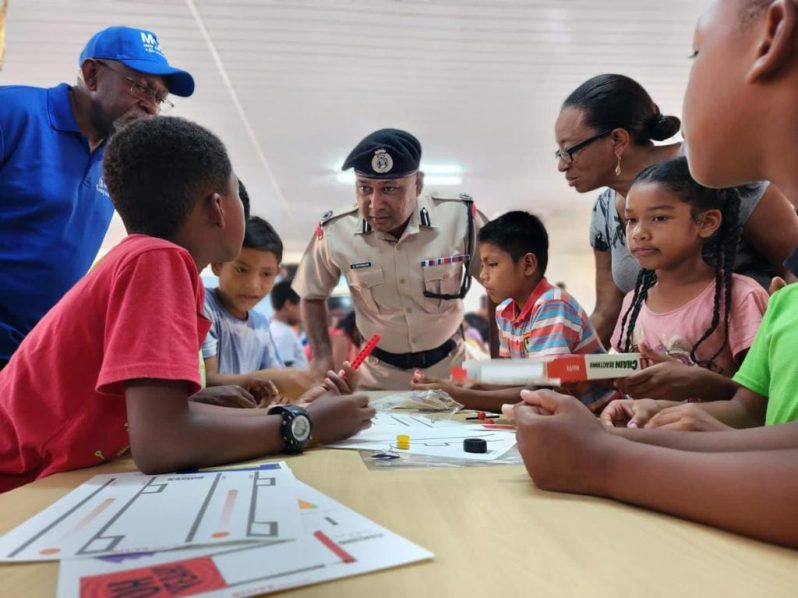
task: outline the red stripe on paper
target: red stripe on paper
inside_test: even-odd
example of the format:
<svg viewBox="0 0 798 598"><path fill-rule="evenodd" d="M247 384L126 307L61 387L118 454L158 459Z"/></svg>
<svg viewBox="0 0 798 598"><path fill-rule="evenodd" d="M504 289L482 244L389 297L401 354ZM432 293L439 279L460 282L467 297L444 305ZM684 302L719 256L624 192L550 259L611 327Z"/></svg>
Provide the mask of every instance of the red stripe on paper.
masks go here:
<svg viewBox="0 0 798 598"><path fill-rule="evenodd" d="M356 561L356 559L348 553L325 534L321 530L314 532L314 536L345 563L352 563Z"/></svg>

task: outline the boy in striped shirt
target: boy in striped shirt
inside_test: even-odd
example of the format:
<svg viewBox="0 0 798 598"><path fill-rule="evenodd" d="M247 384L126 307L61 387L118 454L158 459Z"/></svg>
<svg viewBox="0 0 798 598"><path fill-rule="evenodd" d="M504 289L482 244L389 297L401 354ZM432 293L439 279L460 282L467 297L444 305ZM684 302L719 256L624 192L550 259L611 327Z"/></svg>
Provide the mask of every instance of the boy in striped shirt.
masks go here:
<svg viewBox="0 0 798 598"><path fill-rule="evenodd" d="M500 344L500 357L539 359L558 355L596 353L605 352L585 312L575 299L565 291L550 284L545 277L548 258L548 237L545 227L537 217L525 211L509 212L486 224L479 232L479 249L482 266L479 278L492 301L498 304L496 312ZM442 388L469 409L498 410L503 402L518 400L520 388L490 388L483 386L466 388L447 381L433 380L418 375L413 386L417 388ZM605 387L583 384L569 386L568 390L597 414L618 393Z"/></svg>

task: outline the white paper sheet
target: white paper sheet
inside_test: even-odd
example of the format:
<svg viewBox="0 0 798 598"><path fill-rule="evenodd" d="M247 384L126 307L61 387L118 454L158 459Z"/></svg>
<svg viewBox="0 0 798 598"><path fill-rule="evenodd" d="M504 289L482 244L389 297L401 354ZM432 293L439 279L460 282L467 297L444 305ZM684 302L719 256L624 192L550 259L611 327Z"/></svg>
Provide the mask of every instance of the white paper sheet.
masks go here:
<svg viewBox="0 0 798 598"><path fill-rule="evenodd" d="M62 561L58 583L58 598L143 596L154 597L203 595L217 597L247 596L278 591L393 567L432 558L430 552L391 532L301 482L297 482L299 493L298 505L305 534L297 540L270 544L191 549L156 554L119 562L106 559L83 559Z"/></svg>
<svg viewBox="0 0 798 598"><path fill-rule="evenodd" d="M415 454L467 460L488 461L495 460L512 448L516 443L515 432L508 430L488 430L481 424L470 424L454 420L435 420L419 414L410 415L391 413L379 413L372 421L372 427L346 440L328 445L331 448L386 451ZM463 441L467 438L483 438L487 444L487 453L467 453L463 447ZM401 434L408 435L410 439L409 449L396 449L396 437Z"/></svg>
<svg viewBox="0 0 798 598"><path fill-rule="evenodd" d="M150 476L135 473L102 475L96 476L4 536L0 540L0 561L49 560L172 549L180 547L246 541L283 540L297 538L302 530L297 507L296 480L284 462L264 464L256 471L227 471L169 474Z"/></svg>

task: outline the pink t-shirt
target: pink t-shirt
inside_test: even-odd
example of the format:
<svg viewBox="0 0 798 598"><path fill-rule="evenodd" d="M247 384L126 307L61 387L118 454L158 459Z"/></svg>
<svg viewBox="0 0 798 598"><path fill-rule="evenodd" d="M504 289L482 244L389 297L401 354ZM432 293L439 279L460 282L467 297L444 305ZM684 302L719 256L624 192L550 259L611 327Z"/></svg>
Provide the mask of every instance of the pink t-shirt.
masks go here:
<svg viewBox="0 0 798 598"><path fill-rule="evenodd" d="M27 336L0 375L0 492L53 473L94 465L118 455L129 446L125 398L126 381L143 378L186 381L191 394L200 388L198 352L211 323L203 315L204 290L191 255L183 248L164 240L142 235L131 235L114 248L54 306Z"/></svg>
<svg viewBox="0 0 798 598"><path fill-rule="evenodd" d="M645 303L641 308L632 335L632 351L636 351L641 341L657 352L691 363L690 351L696 342L701 338L712 322L715 286L714 280L696 297L677 309L664 313L654 313ZM751 346L767 306L768 294L756 281L746 276L734 274L733 280L728 344L714 360L718 372L730 377L738 369L734 358ZM697 348L696 355L699 361L708 360L723 344L723 322L721 321L714 333ZM612 347L618 350L621 324L633 297L633 290L624 297L623 306L612 339Z"/></svg>

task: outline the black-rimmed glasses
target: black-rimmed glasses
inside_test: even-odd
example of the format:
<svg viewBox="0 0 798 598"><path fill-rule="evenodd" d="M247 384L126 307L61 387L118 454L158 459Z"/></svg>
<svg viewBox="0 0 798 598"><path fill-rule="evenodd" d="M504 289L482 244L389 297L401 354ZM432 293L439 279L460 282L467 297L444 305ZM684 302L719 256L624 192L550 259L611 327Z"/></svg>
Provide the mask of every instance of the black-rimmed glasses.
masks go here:
<svg viewBox="0 0 798 598"><path fill-rule="evenodd" d="M569 147L570 148L558 149L554 154L556 159L561 160L567 165L573 164L574 158L574 154L588 146L597 140L611 133L615 129L608 129L590 137Z"/></svg>
<svg viewBox="0 0 798 598"><path fill-rule="evenodd" d="M138 99L146 101L155 101L160 113L167 113L175 106L172 102L168 100L166 96L152 90L152 89L121 71L113 67L105 61L94 59L97 64L111 70L131 83L129 91L130 95Z"/></svg>

